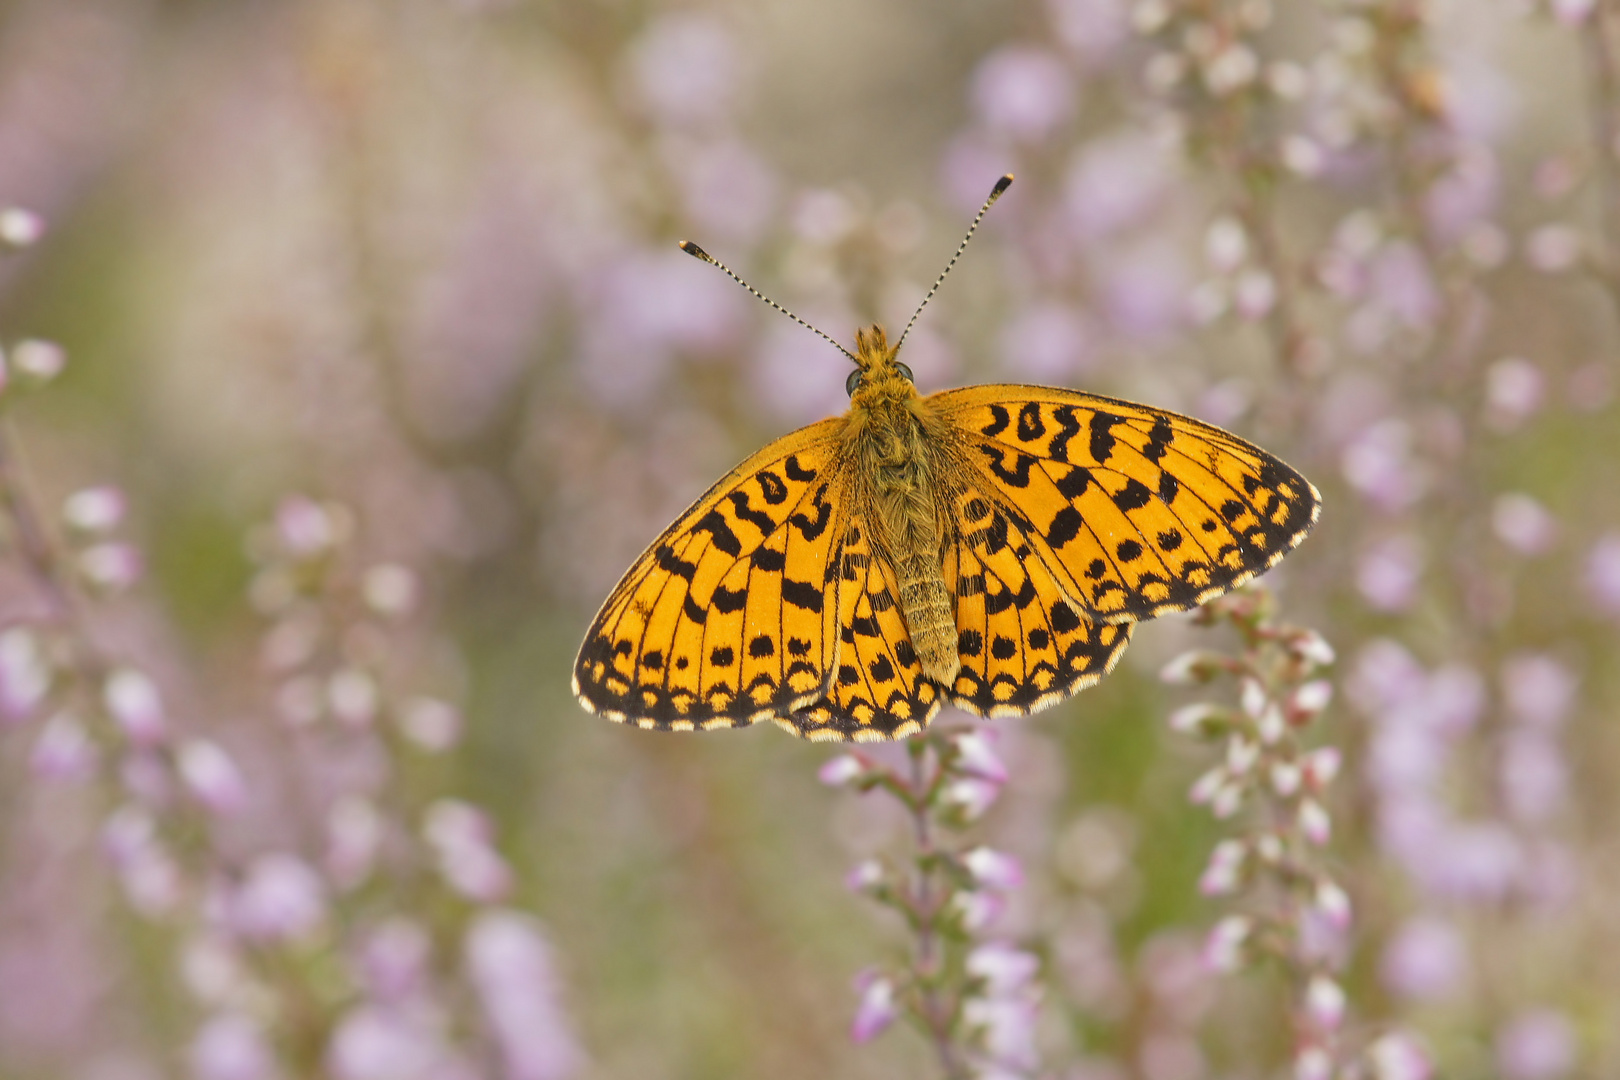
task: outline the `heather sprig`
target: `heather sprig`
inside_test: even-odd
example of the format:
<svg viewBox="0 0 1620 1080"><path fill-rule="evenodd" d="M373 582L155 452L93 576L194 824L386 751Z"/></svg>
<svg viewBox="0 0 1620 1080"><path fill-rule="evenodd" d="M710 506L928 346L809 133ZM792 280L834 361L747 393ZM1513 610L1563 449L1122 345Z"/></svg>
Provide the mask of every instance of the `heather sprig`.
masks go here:
<svg viewBox="0 0 1620 1080"><path fill-rule="evenodd" d="M897 801L911 821L912 846L904 855L859 862L847 877L849 887L899 915L912 938L904 963L862 972L855 981L860 997L851 1033L856 1042L866 1042L901 1017L913 1022L931 1043L946 1078L1034 1076L1040 1065L1034 1034L1041 993L1038 957L1012 943L995 939L989 932L1011 891L1023 884L1023 869L1015 857L969 839L967 833L996 800L1009 777L994 747L994 733L984 729L933 730L904 744L904 763L893 767L858 751L835 756L820 769L822 782Z"/></svg>
<svg viewBox="0 0 1620 1080"><path fill-rule="evenodd" d="M1333 828L1327 793L1343 763L1339 748L1308 738L1333 697L1333 685L1319 674L1335 660L1332 648L1317 631L1280 620L1274 594L1260 587L1206 603L1193 620L1202 627L1231 627L1240 639L1237 652L1195 650L1175 658L1163 669L1162 678L1172 684L1208 684L1229 679L1237 681L1238 704L1202 701L1179 707L1170 718L1171 728L1216 748L1222 757L1192 784L1188 798L1234 828L1232 835L1216 843L1198 885L1204 896L1228 898L1233 909L1207 935L1203 959L1212 970L1228 973L1269 962L1283 971L1292 1004L1293 1073L1297 1080L1339 1080L1368 1075L1384 1080L1417 1080L1430 1074L1428 1062L1411 1038L1398 1030L1356 1042L1343 975L1352 945L1352 903L1327 854Z"/></svg>

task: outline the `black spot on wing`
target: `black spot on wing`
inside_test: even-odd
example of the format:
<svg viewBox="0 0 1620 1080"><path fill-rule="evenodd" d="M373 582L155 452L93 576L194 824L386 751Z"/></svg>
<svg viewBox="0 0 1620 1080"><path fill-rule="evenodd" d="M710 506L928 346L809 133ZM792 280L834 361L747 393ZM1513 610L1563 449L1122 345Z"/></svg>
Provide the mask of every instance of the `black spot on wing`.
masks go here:
<svg viewBox="0 0 1620 1080"><path fill-rule="evenodd" d="M1090 430L1089 447L1092 458L1099 464L1105 464L1110 458L1117 441L1111 431L1112 427L1124 422L1124 417L1099 410L1092 414L1089 426Z"/></svg>
<svg viewBox="0 0 1620 1080"><path fill-rule="evenodd" d="M668 544L660 544L655 553L655 557L658 567L663 570L681 577L689 582L693 579L697 568L695 563L683 561L676 556L672 547Z"/></svg>
<svg viewBox="0 0 1620 1080"><path fill-rule="evenodd" d="M796 581L784 578L781 584L781 594L784 601L804 610L819 612L823 609L825 595L822 588L812 583Z"/></svg>
<svg viewBox="0 0 1620 1080"><path fill-rule="evenodd" d="M789 490L785 482L774 473L767 469L759 472L755 475L755 479L760 485L763 497L768 504L775 505L782 503L788 498Z"/></svg>
<svg viewBox="0 0 1620 1080"><path fill-rule="evenodd" d="M989 407L993 418L990 424L981 429L982 434L993 437L1006 430L1010 423L1010 415L1007 409L1000 405L993 405Z"/></svg>
<svg viewBox="0 0 1620 1080"><path fill-rule="evenodd" d="M1032 442L1045 434L1046 428L1041 415L1040 405L1036 402L1028 401L1020 408L1017 429L1017 434L1020 439L1027 442Z"/></svg>

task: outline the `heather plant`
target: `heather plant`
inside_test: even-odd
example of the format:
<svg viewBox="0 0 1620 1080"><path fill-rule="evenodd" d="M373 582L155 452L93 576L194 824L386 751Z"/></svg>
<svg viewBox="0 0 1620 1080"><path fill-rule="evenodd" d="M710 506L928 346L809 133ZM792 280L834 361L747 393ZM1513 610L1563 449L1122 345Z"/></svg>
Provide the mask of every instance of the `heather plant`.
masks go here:
<svg viewBox="0 0 1620 1080"><path fill-rule="evenodd" d="M1612 872L1614 649L1620 606L1620 518L1613 492L1620 15L1609 0L1033 0L1007 5L458 2L151 5L13 4L0 14L0 206L0 273L0 1075L24 1078L1020 1075L1095 1080L1260 1076L1591 1078L1615 1073ZM660 739L580 714L565 679L588 610L654 533L750 448L846 406L839 355L675 249L690 238L835 338L870 320L903 324L995 176L1019 176L906 344L920 388L995 381L1068 385L1195 414L1276 451L1324 490L1318 530L1257 592L1139 630L1118 671L1029 722L941 720L924 740L831 757L768 730Z"/></svg>

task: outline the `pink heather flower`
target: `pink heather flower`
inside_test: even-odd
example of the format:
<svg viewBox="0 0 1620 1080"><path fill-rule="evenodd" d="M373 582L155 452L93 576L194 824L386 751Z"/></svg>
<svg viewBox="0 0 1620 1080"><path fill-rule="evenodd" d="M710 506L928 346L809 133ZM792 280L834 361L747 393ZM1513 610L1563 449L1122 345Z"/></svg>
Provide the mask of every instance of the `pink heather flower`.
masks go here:
<svg viewBox="0 0 1620 1080"><path fill-rule="evenodd" d="M1492 504L1492 529L1499 540L1522 555L1533 556L1546 553L1555 543L1558 533L1558 522L1539 501L1524 493L1509 493L1497 497Z"/></svg>
<svg viewBox="0 0 1620 1080"><path fill-rule="evenodd" d="M1079 241L1094 242L1148 220L1170 195L1177 168L1172 156L1148 134L1133 129L1087 140L1075 156L1066 176L1064 198L1066 215Z"/></svg>
<svg viewBox="0 0 1620 1080"><path fill-rule="evenodd" d="M1331 835L1331 819L1322 804L1313 799L1307 798L1300 802L1297 812L1298 825L1308 841L1318 846L1326 845Z"/></svg>
<svg viewBox="0 0 1620 1080"><path fill-rule="evenodd" d="M1531 232L1525 243L1525 258L1533 268L1545 273L1557 273L1573 269L1581 260L1584 253L1584 244L1580 233L1568 225L1552 224L1539 227Z"/></svg>
<svg viewBox="0 0 1620 1080"><path fill-rule="evenodd" d="M80 782L94 777L99 758L97 749L79 718L70 712L64 711L53 715L43 726L30 754L29 762L32 773L44 779Z"/></svg>
<svg viewBox="0 0 1620 1080"><path fill-rule="evenodd" d="M351 794L341 798L332 805L327 817L327 847L323 862L326 871L338 889L346 891L364 883L371 875L384 835L384 823L380 813L371 801L361 796Z"/></svg>
<svg viewBox="0 0 1620 1080"><path fill-rule="evenodd" d="M35 339L26 339L15 343L11 353L11 366L19 374L39 382L46 382L55 378L64 370L66 363L66 354L62 346L54 342Z"/></svg>
<svg viewBox="0 0 1620 1080"><path fill-rule="evenodd" d="M70 528L86 534L96 534L105 533L117 527L123 519L127 509L127 499L117 487L101 486L78 491L64 500L62 511L63 522Z"/></svg>
<svg viewBox="0 0 1620 1080"><path fill-rule="evenodd" d="M1366 1056L1371 1066L1374 1080L1428 1080L1433 1074L1433 1067L1427 1054L1412 1036L1402 1031L1395 1031L1382 1036L1369 1045Z"/></svg>
<svg viewBox="0 0 1620 1080"><path fill-rule="evenodd" d="M359 978L373 997L383 1002L404 1000L415 994L422 985L432 959L432 942L426 931L413 920L397 915L388 918L367 934L356 957Z"/></svg>
<svg viewBox="0 0 1620 1080"><path fill-rule="evenodd" d="M91 545L77 554L76 562L79 572L89 585L109 593L116 593L127 589L138 581L145 566L139 551L130 544L114 542Z"/></svg>
<svg viewBox="0 0 1620 1080"><path fill-rule="evenodd" d="M1555 727L1562 722L1575 702L1580 682L1566 666L1553 657L1541 654L1520 654L1506 660L1501 676L1501 688L1508 710L1515 720L1527 726L1546 729Z"/></svg>
<svg viewBox="0 0 1620 1080"><path fill-rule="evenodd" d="M376 681L370 674L353 667L346 667L332 673L327 686L327 699L333 718L349 726L357 728L369 726L375 719L379 708L380 693Z"/></svg>
<svg viewBox="0 0 1620 1080"><path fill-rule="evenodd" d="M964 821L974 821L981 817L998 798L1003 785L995 782L974 777L965 777L948 782L941 792L941 801L945 809L955 811Z"/></svg>
<svg viewBox="0 0 1620 1080"><path fill-rule="evenodd" d="M540 922L517 911L499 909L479 914L469 929L465 943L467 968L497 1042L510 1080L559 1080L580 1073L587 1061L563 1011L561 987L552 948Z"/></svg>
<svg viewBox="0 0 1620 1080"><path fill-rule="evenodd" d="M195 1080L272 1080L282 1075L264 1033L256 1021L237 1013L220 1013L210 1018L200 1029L189 1047L188 1056L191 1073Z"/></svg>
<svg viewBox="0 0 1620 1080"><path fill-rule="evenodd" d="M1056 302L1045 302L1027 308L1003 327L1000 337L1002 363L1007 370L1021 376L1052 382L1062 380L1087 369L1091 365L1095 332L1081 313L1068 305Z"/></svg>
<svg viewBox="0 0 1620 1080"><path fill-rule="evenodd" d="M1555 17L1564 23L1574 25L1585 21L1596 7L1598 0L1551 0L1550 6Z"/></svg>
<svg viewBox="0 0 1620 1080"><path fill-rule="evenodd" d="M29 715L43 699L50 688L51 672L35 633L24 627L15 626L0 632L0 711L8 719L20 719Z"/></svg>
<svg viewBox="0 0 1620 1080"><path fill-rule="evenodd" d="M1212 851L1209 861L1199 880L1199 891L1206 896L1230 895L1237 888L1248 854L1247 844L1235 839L1227 839L1219 842Z"/></svg>
<svg viewBox="0 0 1620 1080"><path fill-rule="evenodd" d="M1596 606L1604 613L1611 616L1620 617L1620 534L1608 533L1601 537L1593 546L1587 555L1585 575L1587 590Z"/></svg>
<svg viewBox="0 0 1620 1080"><path fill-rule="evenodd" d="M1049 135L1068 120L1073 110L1075 92L1072 77L1067 67L1059 58L1044 50L1026 46L1006 46L992 53L981 62L973 77L972 98L981 123L993 134L1005 133L1016 139L1034 141Z"/></svg>
<svg viewBox="0 0 1620 1080"><path fill-rule="evenodd" d="M1225 767L1220 764L1203 773L1191 786L1188 793L1188 801L1195 805L1207 805L1212 803L1222 790L1230 786L1230 777Z"/></svg>
<svg viewBox="0 0 1620 1080"><path fill-rule="evenodd" d="M293 495L282 499L277 508L275 518L276 531L282 547L294 558L304 559L320 554L332 547L340 539L340 530L331 513L319 503L305 496Z"/></svg>
<svg viewBox="0 0 1620 1080"><path fill-rule="evenodd" d="M1162 682L1173 685L1183 685L1206 682L1225 669L1225 660L1220 654L1202 650L1193 650L1181 654L1169 661L1160 671L1159 677Z"/></svg>
<svg viewBox="0 0 1620 1080"><path fill-rule="evenodd" d="M15 250L26 248L33 245L43 236L46 229L45 219L33 211L19 207L7 207L0 210L0 244Z"/></svg>
<svg viewBox="0 0 1620 1080"><path fill-rule="evenodd" d="M102 825L101 839L103 850L115 865L122 865L152 847L156 836L155 822L148 811L133 805L125 805L112 813Z"/></svg>
<svg viewBox="0 0 1620 1080"><path fill-rule="evenodd" d="M1410 920L1399 929L1384 949L1379 968L1382 983L1393 993L1408 1000L1433 1001L1449 998L1463 987L1468 975L1469 960L1466 942L1453 923L1431 916L1420 916Z"/></svg>
<svg viewBox="0 0 1620 1080"><path fill-rule="evenodd" d="M957 770L997 784L1004 784L1008 778L1006 767L993 748L997 737L995 732L985 729L974 729L955 737L953 741L958 755L955 765Z"/></svg>
<svg viewBox="0 0 1620 1080"><path fill-rule="evenodd" d="M729 112L739 89L740 75L737 51L731 33L721 20L705 13L664 14L650 23L633 47L630 59L630 75L641 103L664 122L682 125L704 125L720 120Z"/></svg>
<svg viewBox="0 0 1620 1080"><path fill-rule="evenodd" d="M1004 942L990 942L978 946L969 953L965 961L967 974L984 981L984 995L991 997L1003 997L1016 993L1031 984L1039 970L1039 959L1032 953L1018 949Z"/></svg>
<svg viewBox="0 0 1620 1080"><path fill-rule="evenodd" d="M851 1040L858 1044L866 1043L891 1025L901 1015L894 982L872 969L867 969L856 976L854 984L861 997L851 1026Z"/></svg>
<svg viewBox="0 0 1620 1080"><path fill-rule="evenodd" d="M1343 1021L1346 1007L1346 995L1341 986L1333 979L1323 974L1316 974L1309 980L1305 994L1305 1012L1318 1031L1329 1032L1336 1030Z"/></svg>
<svg viewBox="0 0 1620 1080"><path fill-rule="evenodd" d="M403 616L414 609L419 595L419 583L411 568L395 563L383 563L370 567L365 573L362 580L362 594L368 606L376 613L387 616Z"/></svg>
<svg viewBox="0 0 1620 1080"><path fill-rule="evenodd" d="M1331 701L1333 694L1333 684L1326 680L1314 680L1297 688L1291 695L1288 703L1290 714L1301 717L1312 717L1323 711Z"/></svg>
<svg viewBox="0 0 1620 1080"><path fill-rule="evenodd" d="M268 942L289 941L310 937L321 928L326 918L326 896L321 879L306 863L289 853L269 853L251 862L230 903L230 917L237 930L247 938Z"/></svg>
<svg viewBox="0 0 1620 1080"><path fill-rule="evenodd" d="M1285 798L1291 797L1300 790L1304 776L1301 766L1295 763L1279 761L1271 766L1268 774L1271 786L1275 793Z"/></svg>
<svg viewBox="0 0 1620 1080"><path fill-rule="evenodd" d="M1396 418L1387 418L1376 422L1363 430L1347 443L1341 454L1341 471L1346 481L1374 505L1386 511L1398 511L1411 506L1428 490L1430 480L1428 468L1415 458L1411 426L1406 421Z"/></svg>
<svg viewBox="0 0 1620 1080"><path fill-rule="evenodd" d="M995 921L1006 910L1007 902L1002 894L986 890L969 890L953 893L946 910L957 919L963 930L972 933L982 931Z"/></svg>
<svg viewBox="0 0 1620 1080"><path fill-rule="evenodd" d="M180 901L183 890L179 868L169 853L153 843L136 850L120 866L120 880L127 900L137 912L150 918L160 917L173 911Z"/></svg>
<svg viewBox="0 0 1620 1080"><path fill-rule="evenodd" d="M1547 820L1563 805L1569 786L1569 772L1561 749L1547 732L1539 730L1521 730L1509 733L1504 740L1499 759L1500 783L1507 808L1515 820L1532 824Z"/></svg>
<svg viewBox="0 0 1620 1080"><path fill-rule="evenodd" d="M1239 317L1249 321L1257 321L1266 317L1275 305L1277 294L1275 279L1267 272L1258 268L1250 268L1238 273L1234 285L1234 307Z"/></svg>
<svg viewBox="0 0 1620 1080"><path fill-rule="evenodd" d="M1038 1018L1038 1003L1033 994L1024 993L1009 997L971 998L963 1003L962 1018L968 1026L978 1031L980 1043L991 1060L998 1065L1025 1074L1039 1067L1039 1055L1036 1040L1036 1026Z"/></svg>
<svg viewBox="0 0 1620 1080"><path fill-rule="evenodd" d="M155 684L145 673L133 668L125 667L114 670L107 678L103 687L103 700L109 714L131 741L138 745L149 746L161 742L166 736L166 720L163 704Z"/></svg>
<svg viewBox="0 0 1620 1080"><path fill-rule="evenodd" d="M226 1005L246 987L243 968L239 955L229 940L216 934L204 931L191 936L183 943L181 957L181 973L188 990L204 1005Z"/></svg>
<svg viewBox="0 0 1620 1080"><path fill-rule="evenodd" d="M1204 253L1207 264L1216 272L1225 274L1235 271L1247 261L1250 251L1249 239L1246 230L1239 220L1230 214L1222 214L1214 219L1206 229L1204 237Z"/></svg>
<svg viewBox="0 0 1620 1080"><path fill-rule="evenodd" d="M1127 0L1048 0L1047 12L1057 36L1069 50L1088 63L1099 64L1114 54L1130 37Z"/></svg>
<svg viewBox="0 0 1620 1080"><path fill-rule="evenodd" d="M887 876L883 863L874 857L858 862L846 875L844 881L845 886L849 891L859 893L874 889L885 883Z"/></svg>
<svg viewBox="0 0 1620 1080"><path fill-rule="evenodd" d="M1423 569L1424 555L1419 542L1415 537L1401 534L1379 542L1369 549L1358 562L1356 570L1356 584L1362 596L1373 609L1386 612L1400 612L1409 607L1414 600Z"/></svg>
<svg viewBox="0 0 1620 1080"><path fill-rule="evenodd" d="M817 774L820 782L829 786L844 786L861 779L869 774L870 767L867 761L858 755L850 753L842 753L823 763Z"/></svg>
<svg viewBox="0 0 1620 1080"><path fill-rule="evenodd" d="M399 711L398 721L401 733L407 740L428 753L442 753L454 747L460 739L463 723L461 713L451 705L438 699L427 697L417 697L406 701Z"/></svg>
<svg viewBox="0 0 1620 1080"><path fill-rule="evenodd" d="M1313 790L1320 791L1326 788L1338 774L1342 764L1342 755L1337 748L1329 746L1310 751L1302 757L1301 764L1304 778Z"/></svg>
<svg viewBox="0 0 1620 1080"><path fill-rule="evenodd" d="M1240 735L1233 735L1227 741L1225 757L1225 767L1228 774L1235 778L1244 776L1254 767L1259 758L1261 751L1260 743Z"/></svg>
<svg viewBox="0 0 1620 1080"><path fill-rule="evenodd" d="M1172 712L1168 720L1169 727L1178 733L1206 737L1216 736L1231 723L1232 715L1228 709L1208 702L1197 702L1178 708Z"/></svg>
<svg viewBox="0 0 1620 1080"><path fill-rule="evenodd" d="M441 799L428 808L423 828L424 836L437 853L440 872L452 889L469 899L482 902L493 902L505 897L511 886L511 872L504 860L491 846L491 828L483 812L460 800Z"/></svg>
<svg viewBox="0 0 1620 1080"><path fill-rule="evenodd" d="M1007 891L1021 887L1024 882L1024 875L1020 862L1013 856L981 845L966 852L962 857L962 864L977 884L994 890Z"/></svg>
<svg viewBox="0 0 1620 1080"><path fill-rule="evenodd" d="M452 1056L441 1033L442 1020L413 1011L364 1004L350 1010L338 1024L327 1047L326 1066L335 1080L439 1080Z"/></svg>
<svg viewBox="0 0 1620 1080"><path fill-rule="evenodd" d="M1228 973L1236 970L1240 967L1244 957L1244 947L1253 928L1252 920L1244 916L1232 915L1224 918L1215 925L1206 938L1202 956L1205 966L1213 972Z"/></svg>
<svg viewBox="0 0 1620 1080"><path fill-rule="evenodd" d="M178 748L176 757L179 774L189 790L205 806L216 813L227 814L240 810L247 802L247 790L242 774L229 754L216 743L209 740L197 739L185 742Z"/></svg>
<svg viewBox="0 0 1620 1080"><path fill-rule="evenodd" d="M1536 1009L1519 1014L1498 1033L1496 1041L1496 1060L1504 1080L1558 1080L1572 1072L1577 1060L1577 1044L1575 1032L1570 1022L1562 1013L1549 1009Z"/></svg>
<svg viewBox="0 0 1620 1080"><path fill-rule="evenodd" d="M1325 878L1317 883L1314 895L1314 908L1332 930L1343 932L1349 928L1352 917L1352 908L1350 898L1343 888L1330 879Z"/></svg>
<svg viewBox="0 0 1620 1080"><path fill-rule="evenodd" d="M1524 358L1510 357L1495 362L1487 369L1485 384L1486 421L1494 428L1501 431L1509 431L1519 426L1543 405L1546 395L1545 378L1540 368Z"/></svg>
<svg viewBox="0 0 1620 1080"><path fill-rule="evenodd" d="M1332 1080L1333 1072L1333 1062L1331 1054L1323 1047L1315 1045L1305 1045L1299 1049L1295 1056L1294 1069L1294 1080Z"/></svg>

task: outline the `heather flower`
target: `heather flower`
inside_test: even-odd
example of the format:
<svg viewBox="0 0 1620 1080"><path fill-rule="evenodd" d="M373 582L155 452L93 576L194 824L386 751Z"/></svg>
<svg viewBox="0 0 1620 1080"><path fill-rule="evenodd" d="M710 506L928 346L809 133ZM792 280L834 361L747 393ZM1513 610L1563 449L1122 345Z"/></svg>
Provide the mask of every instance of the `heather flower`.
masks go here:
<svg viewBox="0 0 1620 1080"><path fill-rule="evenodd" d="M1452 923L1430 916L1421 916L1408 921L1391 939L1383 952L1379 970L1384 985L1395 994L1414 1000L1440 1000L1451 996L1460 990L1468 973L1468 958L1466 944L1458 930Z"/></svg>
<svg viewBox="0 0 1620 1080"><path fill-rule="evenodd" d="M270 942L291 941L308 938L322 927L327 917L325 889L320 877L305 863L291 854L275 852L259 856L251 863L231 899L230 917L236 930L248 938Z"/></svg>
<svg viewBox="0 0 1620 1080"><path fill-rule="evenodd" d="M1074 93L1071 76L1062 61L1046 51L1022 46L1010 46L992 54L982 61L974 76L973 99L982 124L993 133L1004 132L1017 139L1036 140L1047 136L1068 119L1073 107Z"/></svg>
<svg viewBox="0 0 1620 1080"><path fill-rule="evenodd" d="M216 813L232 813L242 808L247 800L247 789L243 778L232 757L218 744L206 739L195 739L183 743L177 748L176 757L179 775L193 795L206 807Z"/></svg>
<svg viewBox="0 0 1620 1080"><path fill-rule="evenodd" d="M247 1016L237 1013L222 1013L213 1017L202 1026L192 1041L188 1055L191 1074L195 1080L273 1080L282 1075L261 1027Z"/></svg>
<svg viewBox="0 0 1620 1080"><path fill-rule="evenodd" d="M858 1044L869 1041L888 1027L901 1015L893 982L869 969L856 977L855 986L860 995L860 999L851 1028L851 1039Z"/></svg>
<svg viewBox="0 0 1620 1080"><path fill-rule="evenodd" d="M10 368L19 375L39 383L47 382L57 377L66 368L66 351L58 343L36 339L25 339L14 344L11 349L9 362Z"/></svg>
<svg viewBox="0 0 1620 1080"><path fill-rule="evenodd" d="M509 1075L517 1080L558 1080L578 1074L585 1067L585 1057L562 1011L560 982L553 951L540 924L526 914L495 908L480 914L468 931L465 945L467 966Z"/></svg>
<svg viewBox="0 0 1620 1080"><path fill-rule="evenodd" d="M1577 1046L1574 1029L1566 1017L1553 1009L1535 1009L1517 1015L1498 1033L1496 1041L1496 1062L1505 1080L1554 1080L1569 1075L1575 1067Z"/></svg>
<svg viewBox="0 0 1620 1080"><path fill-rule="evenodd" d="M34 774L46 779L80 782L91 779L96 773L100 756L82 721L71 712L63 711L52 716L42 727L34 743L29 760L30 767Z"/></svg>
<svg viewBox="0 0 1620 1080"><path fill-rule="evenodd" d="M28 209L13 206L0 209L0 244L15 251L32 246L43 236L46 230L46 223L42 216Z"/></svg>
<svg viewBox="0 0 1620 1080"><path fill-rule="evenodd" d="M138 745L152 745L166 738L167 724L164 708L156 686L148 676L136 669L126 667L114 671L107 677L103 689L103 699L109 714L130 740Z"/></svg>

